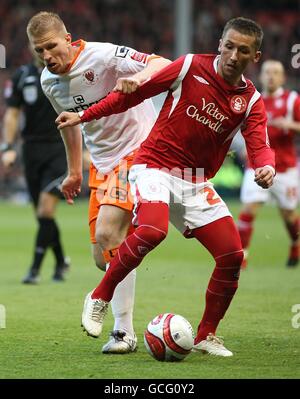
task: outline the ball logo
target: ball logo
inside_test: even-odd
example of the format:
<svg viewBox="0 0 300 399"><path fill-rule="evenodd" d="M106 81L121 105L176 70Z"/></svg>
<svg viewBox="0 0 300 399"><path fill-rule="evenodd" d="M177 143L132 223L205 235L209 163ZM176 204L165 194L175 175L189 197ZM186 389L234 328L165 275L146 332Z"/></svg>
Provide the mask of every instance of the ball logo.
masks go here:
<svg viewBox="0 0 300 399"><path fill-rule="evenodd" d="M243 96L236 95L235 96L231 98L230 103L231 110L235 113L239 114L245 112L247 105L246 101Z"/></svg>
<svg viewBox="0 0 300 399"><path fill-rule="evenodd" d="M91 85L95 85L93 84L97 83L99 76L99 75L94 73L96 72L92 69L89 69L83 73L83 80L86 84Z"/></svg>
<svg viewBox="0 0 300 399"><path fill-rule="evenodd" d="M159 315L151 321L152 326L153 325L155 325L159 324L161 320L164 315L165 314L161 314Z"/></svg>

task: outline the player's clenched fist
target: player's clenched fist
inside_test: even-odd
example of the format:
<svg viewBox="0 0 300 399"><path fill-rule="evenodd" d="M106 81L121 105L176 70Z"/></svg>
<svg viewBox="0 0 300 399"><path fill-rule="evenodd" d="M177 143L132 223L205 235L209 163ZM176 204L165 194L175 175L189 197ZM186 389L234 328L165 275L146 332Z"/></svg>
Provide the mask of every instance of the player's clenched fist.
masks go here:
<svg viewBox="0 0 300 399"><path fill-rule="evenodd" d="M117 81L116 85L113 90L113 91L117 91L121 92L125 94L129 94L135 92L140 85L141 83L140 79L129 77L127 78L119 78Z"/></svg>
<svg viewBox="0 0 300 399"><path fill-rule="evenodd" d="M273 184L274 174L273 170L269 167L267 166L264 167L255 169L255 177L254 181L260 186L265 189L269 188Z"/></svg>
<svg viewBox="0 0 300 399"><path fill-rule="evenodd" d="M56 124L58 129L62 129L68 127L74 126L80 124L81 122L80 116L76 113L72 112L62 112L57 118L55 121Z"/></svg>

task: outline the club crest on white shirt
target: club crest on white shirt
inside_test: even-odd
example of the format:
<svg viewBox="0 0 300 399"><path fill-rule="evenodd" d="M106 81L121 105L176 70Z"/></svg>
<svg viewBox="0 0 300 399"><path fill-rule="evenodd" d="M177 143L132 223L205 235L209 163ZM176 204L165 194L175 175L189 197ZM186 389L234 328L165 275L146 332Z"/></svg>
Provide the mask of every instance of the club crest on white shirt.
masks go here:
<svg viewBox="0 0 300 399"><path fill-rule="evenodd" d="M84 72L82 76L83 76L83 82L88 85L93 85L97 83L99 79L99 74L95 73L94 69L90 68Z"/></svg>

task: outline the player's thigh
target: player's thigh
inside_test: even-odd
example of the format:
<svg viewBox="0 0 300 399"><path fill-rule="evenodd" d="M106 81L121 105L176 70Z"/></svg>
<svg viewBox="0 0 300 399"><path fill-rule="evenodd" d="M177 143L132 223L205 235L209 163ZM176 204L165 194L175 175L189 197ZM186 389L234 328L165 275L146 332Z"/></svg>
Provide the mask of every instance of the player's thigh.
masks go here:
<svg viewBox="0 0 300 399"><path fill-rule="evenodd" d="M169 204L170 200L171 186L171 181L170 183L171 176L166 173L161 171L157 169L147 168L146 165L140 164L142 165L135 165L130 169L129 178L131 193L133 197L135 207L140 201L153 202L163 202Z"/></svg>
<svg viewBox="0 0 300 399"><path fill-rule="evenodd" d="M297 168L289 168L286 172L277 174L274 179L274 183L272 187L272 194L275 198L278 204L280 209L292 210L296 209L299 202L299 174Z"/></svg>
<svg viewBox="0 0 300 399"><path fill-rule="evenodd" d="M119 245L126 237L131 224L132 218L132 212L127 209L113 205L106 204L102 204L99 210L96 222L96 241L99 242L101 246L108 246L115 247Z"/></svg>
<svg viewBox="0 0 300 399"><path fill-rule="evenodd" d="M165 203L169 206L171 195L170 175L157 169L148 168L143 163L138 165L135 165L130 169L129 178L132 196L134 201L133 218L132 222L134 226L144 223L155 226L157 223L157 216L155 212L156 208L155 203ZM143 202L153 204L153 212L147 212L147 221L144 220L146 214L143 214L143 221L141 221L141 217L139 217L139 211ZM168 231L169 209L168 210L168 216L167 220L160 220L160 228L164 231Z"/></svg>
<svg viewBox="0 0 300 399"><path fill-rule="evenodd" d="M207 182L200 184L195 184L181 180L181 188L178 183L174 186L180 187L180 191L175 189L175 201L170 203L170 219L172 223L179 231L187 236L192 230L203 226L225 217L231 215L230 211L225 203L217 193L212 183Z"/></svg>
<svg viewBox="0 0 300 399"><path fill-rule="evenodd" d="M227 216L222 218L214 220L210 223L203 226L197 229L194 236L203 245L207 248L212 255L216 258L219 256L228 255L233 255L238 254L243 252L242 247L240 236L235 223L231 216ZM240 258L240 254L236 256Z"/></svg>
<svg viewBox="0 0 300 399"><path fill-rule="evenodd" d="M255 174L253 169L248 168L245 171L241 188L240 196L241 202L244 204L259 203L264 203L268 200L269 196L269 191L264 189L255 183L254 178L255 178Z"/></svg>

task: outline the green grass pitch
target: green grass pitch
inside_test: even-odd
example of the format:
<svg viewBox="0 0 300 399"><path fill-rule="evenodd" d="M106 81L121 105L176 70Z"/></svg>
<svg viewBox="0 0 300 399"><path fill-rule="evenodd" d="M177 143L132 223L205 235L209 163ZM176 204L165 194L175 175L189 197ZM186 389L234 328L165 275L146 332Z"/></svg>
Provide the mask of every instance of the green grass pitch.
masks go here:
<svg viewBox="0 0 300 399"><path fill-rule="evenodd" d="M300 321L292 311L292 305L300 303L300 268L287 270L285 265L288 249L288 239L276 209L272 207L263 208L257 220L250 255L249 268L241 273L239 289L224 319L220 324L218 334L224 337L226 346L235 353L232 358L218 358L191 353L182 363L167 363L157 362L148 355L143 343L143 333L148 322L157 314L168 312L181 314L191 322L195 330L203 312L205 291L213 266L213 261L207 251L194 240L187 240L171 227L167 240L146 258L138 270L134 321L138 340L138 352L127 355L102 355L101 350L112 327L111 312L107 317L102 336L98 339L89 338L81 331L80 320L83 301L86 293L96 286L103 275L94 265L91 257L87 221L87 203L78 201L73 207L62 203L59 207L59 220L67 254L72 257L72 268L65 283L52 283L51 278L54 262L52 253L48 252L42 271L42 280L39 286L24 286L20 282L29 265L33 244L35 225L30 206L0 204L0 235L1 239L0 276L0 303L6 308L6 328L0 328L0 378L103 378L124 379L128 378L165 379L188 378L194 379L215 378L299 378L300 340L300 328L292 328L292 317ZM239 208L238 203L228 203L235 218Z"/></svg>

